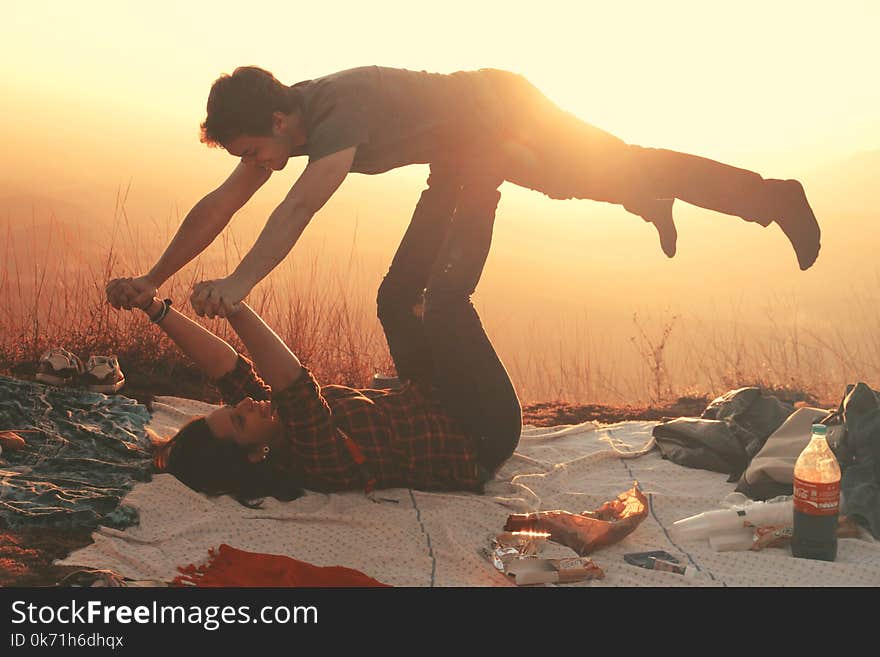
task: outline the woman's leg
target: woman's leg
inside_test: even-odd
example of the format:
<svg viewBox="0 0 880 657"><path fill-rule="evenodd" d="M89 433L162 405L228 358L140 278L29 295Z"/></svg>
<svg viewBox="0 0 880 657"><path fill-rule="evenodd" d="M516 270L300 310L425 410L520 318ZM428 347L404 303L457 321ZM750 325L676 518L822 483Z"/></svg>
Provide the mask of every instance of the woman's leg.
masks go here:
<svg viewBox="0 0 880 657"><path fill-rule="evenodd" d="M377 312L400 380L429 380L432 369L432 357L425 337L420 309L424 301L424 292L432 268L451 224L460 186L456 167L450 164L439 163L431 165L428 186L422 193L409 225L377 293Z"/></svg>
<svg viewBox="0 0 880 657"><path fill-rule="evenodd" d="M427 188L422 193L409 224L376 296L377 312L398 377L402 380L430 380L433 365L422 322L422 311L425 288L433 266L451 224L460 185L456 166L450 163L432 163Z"/></svg>
<svg viewBox="0 0 880 657"><path fill-rule="evenodd" d="M480 461L487 473L491 473L512 454L518 442L522 426L521 407L512 382L486 334L471 300L490 248L495 212L500 195L497 188L503 181L497 174L464 174L458 203L450 229L427 285L424 315L424 328L434 361L433 381L445 406L467 431L479 438Z"/></svg>

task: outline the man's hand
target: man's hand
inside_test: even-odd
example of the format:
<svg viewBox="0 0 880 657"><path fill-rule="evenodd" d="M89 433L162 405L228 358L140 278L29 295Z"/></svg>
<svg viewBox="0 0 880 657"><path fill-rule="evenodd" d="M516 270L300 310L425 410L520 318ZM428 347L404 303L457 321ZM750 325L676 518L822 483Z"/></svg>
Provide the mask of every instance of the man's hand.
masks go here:
<svg viewBox="0 0 880 657"><path fill-rule="evenodd" d="M252 289L233 275L226 278L201 282L195 285L190 300L193 308L197 315L212 318L218 316L227 318L240 310L240 303Z"/></svg>
<svg viewBox="0 0 880 657"><path fill-rule="evenodd" d="M118 310L122 308L129 310L136 308L144 309L150 305L157 294L157 287L145 276L112 279L105 288L108 303Z"/></svg>

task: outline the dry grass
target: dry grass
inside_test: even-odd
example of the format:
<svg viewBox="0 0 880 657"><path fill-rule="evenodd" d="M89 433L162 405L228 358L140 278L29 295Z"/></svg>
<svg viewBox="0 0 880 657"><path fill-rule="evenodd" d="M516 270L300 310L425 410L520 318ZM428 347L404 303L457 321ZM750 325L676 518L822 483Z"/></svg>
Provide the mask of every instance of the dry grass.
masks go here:
<svg viewBox="0 0 880 657"><path fill-rule="evenodd" d="M505 326L500 323L503 309L480 313L525 403L556 400L574 403L659 404L686 397L713 397L738 386L757 385L791 399L807 399L836 404L846 384L861 380L876 388L880 382L880 316L876 313L877 300L867 293L851 302L851 315L822 326L801 315L795 305L774 300L766 308L762 326L747 325L736 319L723 323L668 310L636 313L609 332L577 309L549 321L544 317ZM52 216L7 217L0 228L5 239L0 277L0 371L10 373L19 363L35 361L47 347L62 344L84 357L92 353L117 353L127 370L172 381L186 373L197 378L175 347L137 313L116 312L104 302L104 288L110 277L144 273L175 231L180 219L132 223L125 210L126 192L120 191L111 227L65 227ZM375 291L384 270L364 265L353 242L346 257L328 257L318 249L299 248L253 292L249 302L323 381L363 387L374 372L394 372L375 312ZM217 243L173 278L162 291L187 313L189 291L196 282L225 275L242 259L244 238L232 226ZM208 326L240 349L241 345L223 320L213 320Z"/></svg>
<svg viewBox="0 0 880 657"><path fill-rule="evenodd" d="M51 215L45 225L32 216L30 230L14 235L11 220L4 227L6 263L0 274L0 371L11 372L16 364L34 362L49 346L62 345L84 358L91 354L118 354L126 368L160 378L173 376L188 369L175 345L145 320L141 312L117 312L105 302L105 282L116 276L135 275L148 269L143 253L158 253L169 238L167 231L153 230L151 240L134 230L124 210L124 195L117 205L116 219L103 244L82 239L80 232L59 224ZM271 324L321 380L357 386L365 385L375 371L390 371L391 361L371 303L359 288L356 257L348 261L345 272L324 262L320 253L313 253L308 261L299 257L297 269L283 265L249 298L249 304ZM235 234L227 231L220 240L220 257L198 258L162 288L162 294L176 300L176 307L192 316L186 301L195 282L227 274L243 255ZM206 320L210 329L241 350L243 346L224 320ZM123 243L136 245L123 253L118 246Z"/></svg>

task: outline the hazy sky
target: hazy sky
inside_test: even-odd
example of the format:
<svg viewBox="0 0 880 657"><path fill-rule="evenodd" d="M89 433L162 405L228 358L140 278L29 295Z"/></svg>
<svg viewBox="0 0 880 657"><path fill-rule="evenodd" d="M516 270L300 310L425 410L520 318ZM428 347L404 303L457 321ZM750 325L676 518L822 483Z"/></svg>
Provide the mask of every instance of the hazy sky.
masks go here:
<svg viewBox="0 0 880 657"><path fill-rule="evenodd" d="M237 160L197 141L211 81L241 65L262 65L287 84L354 66L374 64L442 72L496 66L524 74L562 107L632 143L683 150L758 171L767 177L802 178L823 230L823 250L814 268L800 273L788 242L775 226L766 229L676 202L680 249L674 261L662 256L653 228L617 207L586 201L558 202L505 183L490 257L475 300L504 357L544 359L535 342L550 347L573 318L586 318L603 339L616 333L625 343L633 311L652 318L648 330L661 330L664 316L683 311L710 327L724 317L771 326L795 321L800 328L777 332L780 342L824 324L837 341L842 327L875 335L879 271L875 249L880 240L875 187L880 166L879 1L742 0L724 3L701 0L441 0L428 3L398 0L300 2L69 0L0 0L0 113L0 219L26 237L48 213L89 225L76 233L86 247L104 244L92 238L96 224L116 214L116 195L127 188L127 230L152 235L158 226L172 232L190 207L228 175ZM420 193L428 167L416 166L378 176L350 176L314 221L285 266L308 262L315 244L353 245L371 264L361 283L369 304ZM262 188L233 222L231 231L245 230L238 247L245 250L306 163L294 159ZM113 274L139 273L155 261L169 236L150 243L127 238ZM624 358L609 347L603 351L603 364ZM208 250L223 253L223 239Z"/></svg>
<svg viewBox="0 0 880 657"><path fill-rule="evenodd" d="M157 0L151 3L89 0L33 2L4 0L0 45L0 84L3 90L1 191L25 187L94 212L112 210L115 190L132 184L128 206L132 220L179 218L234 167L236 160L197 141L210 82L239 65L259 64L289 83L357 65L376 64L444 72L491 66L522 72L561 106L633 143L685 150L756 170L769 177L800 177L864 151L880 150L880 85L876 85L880 2L840 0L834 3L752 0L734 3L676 0L610 3L579 0L445 0L433 3L381 0L308 3ZM681 242L674 270L660 255L652 229L620 210L606 225L597 214L610 206L587 202L555 203L533 192L505 191L497 235L500 255L526 252L535 244L555 251L561 279L569 269L626 278L650 270L649 286L670 277L687 278L688 266L719 266L718 254L697 247L729 243L724 266L748 254L738 244L741 239L781 259L759 269L763 276L782 272L803 283L783 236L685 207L676 211ZM390 230L398 237L420 190L424 166L378 176L350 176L322 214L325 226L329 216L360 217L362 242ZM305 162L293 161L258 193L246 210L259 226L294 181ZM586 214L597 221L582 224L572 241L561 237ZM816 197L816 211L837 207L835 197ZM396 239L383 237L383 259L396 247ZM733 273L746 279L760 277L744 265ZM586 265L576 251L597 244ZM833 254L833 226L825 226Z"/></svg>
<svg viewBox="0 0 880 657"><path fill-rule="evenodd" d="M495 66L520 71L567 109L629 141L708 153L718 158L783 160L880 147L880 86L875 83L880 2L849 0L827 3L749 0L721 5L700 0L613 3L578 0L453 0L424 4L389 0L304 3L181 2L165 0L147 3L94 0L33 2L4 0L0 66L6 115L0 135L16 144L10 166L39 172L62 152L76 152L85 166L108 167L121 176L140 161L155 169L157 159L187 147L210 163L222 159L194 141L211 80L241 64L260 64L288 83L353 66L375 64L439 71Z"/></svg>

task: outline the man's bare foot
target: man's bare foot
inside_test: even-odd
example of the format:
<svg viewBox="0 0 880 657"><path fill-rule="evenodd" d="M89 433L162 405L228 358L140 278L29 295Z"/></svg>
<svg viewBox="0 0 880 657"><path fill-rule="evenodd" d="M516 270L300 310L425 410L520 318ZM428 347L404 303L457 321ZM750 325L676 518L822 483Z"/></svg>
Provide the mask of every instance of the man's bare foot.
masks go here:
<svg viewBox="0 0 880 657"><path fill-rule="evenodd" d="M766 182L773 189L774 197L774 203L778 209L775 220L791 243L796 253L800 269L805 271L816 261L820 248L820 228L812 210L807 200L801 183L796 180L775 180L771 179Z"/></svg>
<svg viewBox="0 0 880 657"><path fill-rule="evenodd" d="M663 252L671 259L676 253L677 233L672 214L673 198L666 199L652 199L624 204L625 208L630 212L641 216L645 221L653 224L657 230Z"/></svg>
<svg viewBox="0 0 880 657"><path fill-rule="evenodd" d="M648 218L654 225L658 233L663 252L671 259L676 253L677 237L677 230L674 223L672 209L674 199L655 199L653 210Z"/></svg>

